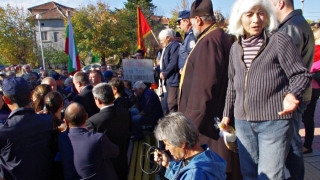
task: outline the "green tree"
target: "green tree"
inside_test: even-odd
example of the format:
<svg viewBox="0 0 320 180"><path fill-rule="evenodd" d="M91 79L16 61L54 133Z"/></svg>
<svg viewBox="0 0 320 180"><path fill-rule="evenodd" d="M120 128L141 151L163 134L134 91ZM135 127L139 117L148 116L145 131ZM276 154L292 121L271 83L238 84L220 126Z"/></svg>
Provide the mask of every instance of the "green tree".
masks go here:
<svg viewBox="0 0 320 180"><path fill-rule="evenodd" d="M66 51L58 50L57 50L51 47L47 47L45 48L44 49L44 55L46 63L46 65L53 64L56 68L58 65L67 66L68 62L68 57L65 52ZM39 50L37 50L37 56L41 57L41 51Z"/></svg>
<svg viewBox="0 0 320 180"><path fill-rule="evenodd" d="M32 19L27 17L31 17L30 14L26 13L23 8L13 7L8 5L4 8L0 6L0 53L4 61L11 64L30 64L34 66L38 66L38 59L33 49L37 47L34 40L34 36L33 29L34 23Z"/></svg>
<svg viewBox="0 0 320 180"><path fill-rule="evenodd" d="M118 54L127 49L123 45L123 41L117 36L123 31L119 29L118 22L115 15L109 8L106 4L100 2L95 5L88 5L87 7L83 7L78 10L71 19L73 26L75 37L77 44L78 50L80 53L80 58L83 59L90 54L98 54L102 61L104 62L105 58Z"/></svg>

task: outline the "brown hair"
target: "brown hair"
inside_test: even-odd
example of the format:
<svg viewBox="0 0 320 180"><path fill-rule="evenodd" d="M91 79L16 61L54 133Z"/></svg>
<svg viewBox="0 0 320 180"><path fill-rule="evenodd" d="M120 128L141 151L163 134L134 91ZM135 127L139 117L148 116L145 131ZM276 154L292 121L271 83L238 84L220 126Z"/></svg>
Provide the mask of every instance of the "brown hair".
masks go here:
<svg viewBox="0 0 320 180"><path fill-rule="evenodd" d="M63 107L63 99L62 95L58 92L50 92L45 96L44 101L44 105L49 114L53 117L53 125L54 129L57 128L59 123L60 119L55 116L55 113L59 110L62 105Z"/></svg>
<svg viewBox="0 0 320 180"><path fill-rule="evenodd" d="M32 106L35 110L35 112L39 112L39 111L43 110L44 106L44 96L50 92L52 91L51 86L50 86L46 84L40 84L33 90L31 98L33 103L32 102Z"/></svg>

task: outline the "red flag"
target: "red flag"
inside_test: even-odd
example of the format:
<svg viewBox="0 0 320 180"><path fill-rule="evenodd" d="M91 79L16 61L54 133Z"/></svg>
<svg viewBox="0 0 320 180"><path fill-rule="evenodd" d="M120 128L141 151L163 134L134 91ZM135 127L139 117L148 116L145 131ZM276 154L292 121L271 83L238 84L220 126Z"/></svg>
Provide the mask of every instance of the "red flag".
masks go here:
<svg viewBox="0 0 320 180"><path fill-rule="evenodd" d="M137 35L138 49L140 49L144 50L145 53L146 51L146 50L144 42L144 38L151 33L151 29L148 23L139 7L137 7Z"/></svg>

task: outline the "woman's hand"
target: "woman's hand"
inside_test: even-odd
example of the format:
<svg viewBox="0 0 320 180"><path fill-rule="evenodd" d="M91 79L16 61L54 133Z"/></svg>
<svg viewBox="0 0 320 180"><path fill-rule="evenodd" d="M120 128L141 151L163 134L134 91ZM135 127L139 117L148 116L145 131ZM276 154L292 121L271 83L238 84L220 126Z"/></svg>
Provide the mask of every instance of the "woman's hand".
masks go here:
<svg viewBox="0 0 320 180"><path fill-rule="evenodd" d="M292 93L290 93L286 95L283 101L283 111L282 111L277 114L282 115L286 115L292 113L298 106L300 102Z"/></svg>
<svg viewBox="0 0 320 180"><path fill-rule="evenodd" d="M170 159L168 155L163 151L159 151L157 148L154 153L154 161L163 166L164 167L168 168L169 167Z"/></svg>
<svg viewBox="0 0 320 180"><path fill-rule="evenodd" d="M227 126L229 124L230 120L230 118L228 117L223 117L223 120L222 118L221 123Z"/></svg>

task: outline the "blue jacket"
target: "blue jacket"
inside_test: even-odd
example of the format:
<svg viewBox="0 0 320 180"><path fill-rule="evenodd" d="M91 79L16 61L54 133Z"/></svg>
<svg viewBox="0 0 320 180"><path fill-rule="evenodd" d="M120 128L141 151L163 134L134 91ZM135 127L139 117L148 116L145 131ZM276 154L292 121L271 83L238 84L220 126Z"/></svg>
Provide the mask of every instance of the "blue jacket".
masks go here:
<svg viewBox="0 0 320 180"><path fill-rule="evenodd" d="M183 42L180 46L179 51L179 56L178 65L179 69L182 69L184 66L188 56L191 51L195 45L197 40L196 39L194 36L193 31L191 28L185 35L185 38Z"/></svg>
<svg viewBox="0 0 320 180"><path fill-rule="evenodd" d="M9 117L0 124L0 157L1 161L0 166L2 175L4 179L28 179L37 180L50 179L52 171L52 163L53 159L52 146L52 139L51 141L53 125L51 116L43 114L39 115L35 113L33 109L29 108L18 108L10 113Z"/></svg>
<svg viewBox="0 0 320 180"><path fill-rule="evenodd" d="M179 43L176 41L171 41L167 46L164 53L162 63L162 68L161 72L163 72L165 79L165 85L173 87L178 87L180 82L180 77L178 65L179 51Z"/></svg>
<svg viewBox="0 0 320 180"><path fill-rule="evenodd" d="M60 133L58 142L59 146L60 157L63 164L64 174L66 180L90 179L101 180L108 179L113 180L117 180L117 176L114 168L112 164L110 159L116 157L119 153L119 148L115 145L102 133L90 133L87 129L83 128L70 128L69 130L64 132Z"/></svg>
<svg viewBox="0 0 320 180"><path fill-rule="evenodd" d="M202 147L206 150L201 153L197 155L184 167L179 171L181 164L182 166L183 160L179 162L171 161L169 167L166 171L165 177L169 179L170 180L215 180L217 179L222 180L226 179L226 173L225 175L226 167L226 161L223 159L209 148L208 145L202 145Z"/></svg>

